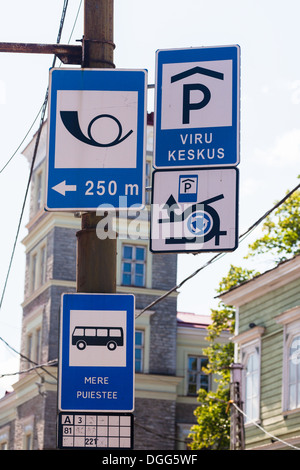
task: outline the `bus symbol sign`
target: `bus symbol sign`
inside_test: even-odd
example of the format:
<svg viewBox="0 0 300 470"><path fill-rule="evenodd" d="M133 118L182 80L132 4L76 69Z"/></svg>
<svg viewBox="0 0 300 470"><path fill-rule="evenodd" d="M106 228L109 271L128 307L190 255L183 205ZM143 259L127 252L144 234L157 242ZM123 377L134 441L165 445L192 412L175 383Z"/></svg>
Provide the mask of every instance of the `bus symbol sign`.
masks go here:
<svg viewBox="0 0 300 470"><path fill-rule="evenodd" d="M80 350L84 350L88 346L105 346L111 351L115 350L117 346L123 346L123 328L117 327L106 327L76 326L73 331L72 336L72 345L74 345Z"/></svg>
<svg viewBox="0 0 300 470"><path fill-rule="evenodd" d="M60 348L59 361L60 366L59 381L59 407L60 411L132 412L134 408L133 392L134 382L134 296L125 294L93 294L70 293L62 295Z"/></svg>

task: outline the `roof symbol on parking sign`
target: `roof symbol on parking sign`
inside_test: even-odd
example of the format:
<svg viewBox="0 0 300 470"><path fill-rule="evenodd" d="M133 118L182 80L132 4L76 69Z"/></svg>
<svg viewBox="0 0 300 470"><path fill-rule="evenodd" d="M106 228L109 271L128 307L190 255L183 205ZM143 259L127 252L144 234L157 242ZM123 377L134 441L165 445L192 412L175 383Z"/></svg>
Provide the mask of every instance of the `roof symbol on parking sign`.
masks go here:
<svg viewBox="0 0 300 470"><path fill-rule="evenodd" d="M212 77L218 79L223 80L224 78L224 74L216 71L197 66L193 68L175 75L171 77L171 83L175 82L195 74L200 74Z"/></svg>
<svg viewBox="0 0 300 470"><path fill-rule="evenodd" d="M190 110L198 110L203 108L209 103L211 98L211 94L210 90L206 85L199 83L191 83L187 84L183 84L183 103L182 124L189 124L190 120ZM223 80L224 78L224 74L216 71L197 66L185 71L175 75L171 76L171 83L181 80L195 74L200 74L211 77L216 79ZM201 101L196 102L192 102L191 97L191 92L195 90L202 92L203 96Z"/></svg>

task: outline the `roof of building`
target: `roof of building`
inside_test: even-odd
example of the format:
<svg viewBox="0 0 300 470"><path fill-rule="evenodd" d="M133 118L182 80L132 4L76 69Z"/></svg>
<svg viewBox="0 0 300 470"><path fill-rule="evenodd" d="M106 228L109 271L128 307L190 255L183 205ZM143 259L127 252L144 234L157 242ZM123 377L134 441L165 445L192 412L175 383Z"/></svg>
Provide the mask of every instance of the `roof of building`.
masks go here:
<svg viewBox="0 0 300 470"><path fill-rule="evenodd" d="M229 305L240 306L247 301L252 300L268 292L299 278L300 266L300 254L279 263L274 267L238 285L233 287L227 291L222 293L217 296L227 303Z"/></svg>
<svg viewBox="0 0 300 470"><path fill-rule="evenodd" d="M208 325L212 323L211 317L207 315L200 315L193 313L181 312L177 312L177 322L178 326L185 327L191 327L195 328L206 329Z"/></svg>

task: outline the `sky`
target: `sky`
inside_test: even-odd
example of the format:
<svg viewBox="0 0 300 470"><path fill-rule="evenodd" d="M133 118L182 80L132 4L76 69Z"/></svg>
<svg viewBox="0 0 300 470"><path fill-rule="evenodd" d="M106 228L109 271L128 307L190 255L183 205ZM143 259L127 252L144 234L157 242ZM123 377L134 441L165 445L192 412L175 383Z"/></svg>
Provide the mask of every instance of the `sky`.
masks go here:
<svg viewBox="0 0 300 470"><path fill-rule="evenodd" d="M160 49L178 49L191 47L239 45L241 49L241 96L239 232L243 233L292 188L298 184L300 152L300 83L299 28L300 4L299 0L212 0L208 1L196 0L114 0L114 61L117 68L136 69L148 69L148 84L155 84L155 52ZM49 55L0 53L0 207L1 212L0 275L0 294L2 294L19 222L29 174L28 162L21 153L38 128L41 108L48 84L48 77L53 58ZM0 42L52 44L56 42L64 0L10 0L0 0ZM217 305L216 290L222 277L226 275L231 264L262 271L273 266L273 259L267 255L259 259L245 260L249 244L261 235L261 225L231 253L227 253L202 271L181 288L178 298L178 310L206 315ZM17 241L15 254L0 312L0 337L19 352L20 348L21 323L24 286L25 252L22 240L27 233L28 209L26 205ZM83 35L83 0L77 22L72 30L81 0L69 0L61 43L77 44ZM214 254L179 254L177 280L181 281L209 260ZM19 369L19 357L1 340L0 345L0 374L15 374ZM0 394L18 379L17 374L0 379ZM148 98L148 112L154 111L154 93L150 90ZM13 154L14 156L5 169L1 170Z"/></svg>

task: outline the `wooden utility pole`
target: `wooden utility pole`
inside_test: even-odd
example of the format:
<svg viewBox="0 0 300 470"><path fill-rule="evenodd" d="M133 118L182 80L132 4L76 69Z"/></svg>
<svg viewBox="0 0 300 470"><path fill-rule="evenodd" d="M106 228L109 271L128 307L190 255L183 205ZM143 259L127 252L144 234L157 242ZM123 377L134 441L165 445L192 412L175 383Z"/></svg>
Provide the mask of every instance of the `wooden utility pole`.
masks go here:
<svg viewBox="0 0 300 470"><path fill-rule="evenodd" d="M116 258L117 252L116 243L116 239L109 238L100 240L97 236L96 231L97 225L101 219L101 216L97 216L95 212L82 213L81 220L81 229L77 234L77 292L96 293L116 293ZM113 0L84 0L84 34L82 47L83 55L82 66L88 68L114 68L113 57L114 46L113 39Z"/></svg>
<svg viewBox="0 0 300 470"><path fill-rule="evenodd" d="M231 416L230 439L230 450L245 450L244 422L243 417L239 411L232 405L231 408ZM242 409L242 403L240 390L241 386L242 371L243 367L241 363L233 363L231 366L230 394L230 401L235 404L236 404L239 409Z"/></svg>

